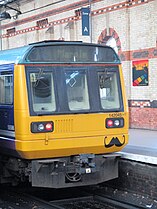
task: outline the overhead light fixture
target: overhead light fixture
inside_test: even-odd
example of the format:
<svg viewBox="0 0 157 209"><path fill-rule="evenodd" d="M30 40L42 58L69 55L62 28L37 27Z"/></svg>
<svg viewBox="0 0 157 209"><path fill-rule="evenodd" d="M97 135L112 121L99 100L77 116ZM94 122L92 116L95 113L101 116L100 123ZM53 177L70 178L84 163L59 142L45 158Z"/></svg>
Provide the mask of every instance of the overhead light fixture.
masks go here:
<svg viewBox="0 0 157 209"><path fill-rule="evenodd" d="M7 5L5 5L5 7L10 9L16 11L18 15L21 14L22 14L20 10L14 8Z"/></svg>
<svg viewBox="0 0 157 209"><path fill-rule="evenodd" d="M18 17L18 15L22 14L20 10L13 8L7 5L5 5L5 8L9 8L8 9L16 11L16 14L12 16L14 18L12 19L17 19ZM1 13L0 14L0 19L2 20L7 19L11 19L11 15L7 12L5 11Z"/></svg>
<svg viewBox="0 0 157 209"><path fill-rule="evenodd" d="M19 10L14 8L7 5L5 7L12 10L16 11L16 13L13 17L12 15L13 19L17 19L19 17L17 16L23 13Z"/></svg>
<svg viewBox="0 0 157 209"><path fill-rule="evenodd" d="M0 19L11 19L11 17L9 13L5 11L0 14Z"/></svg>

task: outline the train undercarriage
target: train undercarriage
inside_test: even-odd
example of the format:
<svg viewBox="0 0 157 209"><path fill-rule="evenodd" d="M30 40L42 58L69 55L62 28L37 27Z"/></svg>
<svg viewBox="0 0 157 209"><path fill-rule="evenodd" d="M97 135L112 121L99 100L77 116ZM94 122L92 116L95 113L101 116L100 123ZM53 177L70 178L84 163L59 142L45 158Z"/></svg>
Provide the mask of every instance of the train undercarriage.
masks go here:
<svg viewBox="0 0 157 209"><path fill-rule="evenodd" d="M113 179L118 177L118 162L120 154L115 153L111 154L102 154L98 155L92 154L82 154L73 156L58 158L49 159L27 160L2 156L0 163L0 183L11 183L12 185L16 185L21 182L26 182L26 181L30 182L32 186L38 187L57 188L61 188L81 186L93 185Z"/></svg>

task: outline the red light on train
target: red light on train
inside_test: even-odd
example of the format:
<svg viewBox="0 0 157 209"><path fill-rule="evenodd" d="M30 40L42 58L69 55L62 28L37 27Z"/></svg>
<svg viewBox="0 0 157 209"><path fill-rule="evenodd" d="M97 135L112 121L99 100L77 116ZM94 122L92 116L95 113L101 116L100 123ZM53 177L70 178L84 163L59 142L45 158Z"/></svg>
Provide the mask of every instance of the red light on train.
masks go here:
<svg viewBox="0 0 157 209"><path fill-rule="evenodd" d="M48 131L52 131L52 126L53 128L52 123L48 123L45 125L45 129Z"/></svg>
<svg viewBox="0 0 157 209"><path fill-rule="evenodd" d="M124 118L107 118L106 121L106 128L120 128L124 127Z"/></svg>
<svg viewBox="0 0 157 209"><path fill-rule="evenodd" d="M45 122L32 122L31 125L31 132L34 133L40 133L53 132L54 128L54 124L53 121L47 121L49 122L43 121Z"/></svg>
<svg viewBox="0 0 157 209"><path fill-rule="evenodd" d="M108 120L107 123L107 127L112 127L113 125L113 120Z"/></svg>

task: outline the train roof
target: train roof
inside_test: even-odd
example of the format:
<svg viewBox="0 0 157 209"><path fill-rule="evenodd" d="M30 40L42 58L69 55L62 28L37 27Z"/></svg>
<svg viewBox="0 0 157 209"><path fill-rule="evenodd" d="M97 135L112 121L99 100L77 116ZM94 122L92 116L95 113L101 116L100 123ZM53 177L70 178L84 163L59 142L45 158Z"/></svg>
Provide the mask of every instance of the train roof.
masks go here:
<svg viewBox="0 0 157 209"><path fill-rule="evenodd" d="M62 63L81 62L82 59L83 61L84 62L104 62L112 62L120 63L120 59L119 59L117 54L116 53L111 47L98 44L86 43L81 42L61 41L45 41L41 42L38 42L30 44L26 46L0 51L0 65L13 64L18 64L39 63ZM101 53L101 60L103 61L96 61L96 58L92 58L92 60L90 60L89 56L94 56L93 53L95 53L95 57L96 56ZM98 49L101 49L101 52L98 52ZM58 60L59 55L60 56L60 60L58 62ZM91 52L88 48L92 48ZM75 56L76 56L75 61L74 58ZM75 53L78 55L74 55ZM84 48L81 47L83 46ZM86 46L86 51L85 49ZM100 55L99 58L100 60Z"/></svg>
<svg viewBox="0 0 157 209"><path fill-rule="evenodd" d="M13 49L5 50L0 51L0 65L4 64L8 64L17 63L22 59L22 57L25 55L26 51L31 47L27 46L22 47L17 48Z"/></svg>

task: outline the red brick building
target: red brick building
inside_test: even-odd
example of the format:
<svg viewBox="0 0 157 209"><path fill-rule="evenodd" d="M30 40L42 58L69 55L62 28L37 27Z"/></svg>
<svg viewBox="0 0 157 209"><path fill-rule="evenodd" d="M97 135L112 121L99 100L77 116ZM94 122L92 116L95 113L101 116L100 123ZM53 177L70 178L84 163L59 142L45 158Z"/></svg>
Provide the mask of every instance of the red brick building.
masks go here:
<svg viewBox="0 0 157 209"><path fill-rule="evenodd" d="M1 50L11 48L28 44L34 42L50 39L58 39L90 42L111 45L118 53L122 61L130 113L130 127L157 130L157 56L157 1L155 0L79 0L44 0L46 1L40 0L0 0L1 20ZM88 30L90 30L90 35L82 35L82 29L81 10L88 7L90 10L90 24ZM3 15L6 12L10 14L6 20Z"/></svg>

